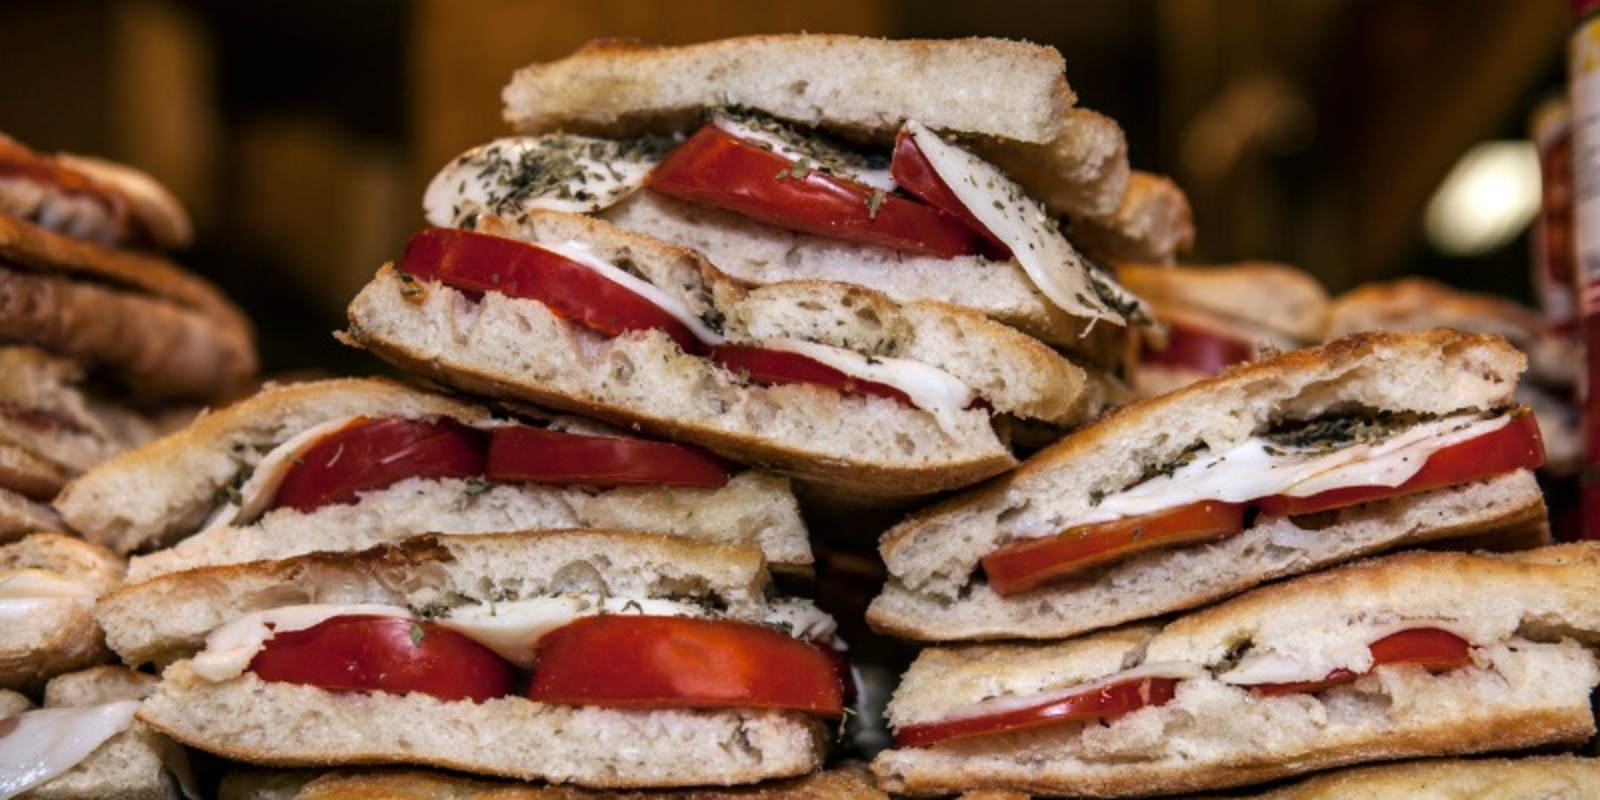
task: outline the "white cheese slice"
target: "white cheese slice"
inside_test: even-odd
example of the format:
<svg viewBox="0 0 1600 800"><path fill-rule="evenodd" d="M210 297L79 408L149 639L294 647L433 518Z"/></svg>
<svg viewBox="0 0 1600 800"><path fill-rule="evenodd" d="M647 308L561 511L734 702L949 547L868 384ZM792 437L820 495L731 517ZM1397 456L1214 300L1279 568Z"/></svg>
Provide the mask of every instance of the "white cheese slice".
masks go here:
<svg viewBox="0 0 1600 800"><path fill-rule="evenodd" d="M269 451L256 465L251 476L239 489L238 502L226 502L216 510L196 534L203 534L222 527L249 524L261 516L275 497L280 484L302 453L326 436L340 430L354 422L359 417L345 416L329 420L302 431Z"/></svg>
<svg viewBox="0 0 1600 800"><path fill-rule="evenodd" d="M738 121L718 112L712 116L712 124L736 137L765 145L774 153L796 163L806 159L814 163L820 158L818 154L809 152L782 136ZM827 159L830 170L869 187L887 192L893 191L898 187L888 168L870 169L848 164L841 159Z"/></svg>
<svg viewBox="0 0 1600 800"><path fill-rule="evenodd" d="M55 598L76 598L92 601L95 597L94 591L83 583L69 579L57 571L38 568L21 568L0 572L0 599Z"/></svg>
<svg viewBox="0 0 1600 800"><path fill-rule="evenodd" d="M643 186L646 177L661 159L633 143L571 135L505 137L474 148L452 160L430 182L423 196L424 215L433 226L457 228L482 213L516 217L529 210L539 209L588 214L609 207Z"/></svg>
<svg viewBox="0 0 1600 800"><path fill-rule="evenodd" d="M9 798L51 781L74 767L106 741L129 728L141 703L137 700L123 700L96 706L51 708L31 710L6 720L0 729L0 797Z"/></svg>
<svg viewBox="0 0 1600 800"><path fill-rule="evenodd" d="M482 644L523 669L531 669L536 661L538 642L543 636L584 616L593 616L600 613L698 617L707 616L706 610L692 604L658 599L629 600L621 598L606 598L597 602L596 598L576 596L560 596L455 608L449 616L435 620L438 624L456 631Z"/></svg>
<svg viewBox="0 0 1600 800"><path fill-rule="evenodd" d="M963 149L946 142L932 130L914 120L906 122L906 129L934 171L978 221L1011 250L1014 259L1020 264L1038 290L1056 306L1077 317L1125 325L1124 317L1102 300L1093 285L1089 266L1060 232L1054 221L1037 202L1029 198L1021 187L993 166Z"/></svg>
<svg viewBox="0 0 1600 800"><path fill-rule="evenodd" d="M1151 678L1184 679L1196 678L1206 674L1202 668L1186 662L1173 661L1146 664L1114 673L1095 680L1023 695L1007 695L989 698L958 709L929 721L933 723L961 720L1028 709L1045 704L1060 701L1073 696L1098 690L1114 684Z"/></svg>
<svg viewBox="0 0 1600 800"><path fill-rule="evenodd" d="M933 414L944 429L953 431L958 424L957 419L977 398L976 392L967 384L944 370L925 363L900 358L868 357L855 351L812 342L786 338L776 338L760 341L759 347L803 355L853 377L890 386L904 393L917 408Z"/></svg>
<svg viewBox="0 0 1600 800"><path fill-rule="evenodd" d="M1308 663L1307 660L1269 650L1251 652L1242 657L1233 668L1216 676L1220 682L1245 686L1280 683L1294 683L1322 680L1335 669L1342 668L1362 673L1371 667L1370 652L1368 648L1360 662L1330 665ZM1389 623L1369 625L1354 629L1354 638L1367 648L1373 643L1402 631L1417 629L1440 629L1471 641L1465 630L1460 626L1448 621L1434 620L1406 620Z"/></svg>
<svg viewBox="0 0 1600 800"><path fill-rule="evenodd" d="M708 345L722 344L725 339L709 327L683 304L654 285L633 275L596 255L590 247L580 242L570 240L562 243L537 243L538 246L559 254L594 271L611 281L618 284L660 308L685 325L698 340Z"/></svg>
<svg viewBox="0 0 1600 800"><path fill-rule="evenodd" d="M1307 497L1332 489L1353 486L1399 486L1418 472L1434 451L1498 430L1512 419L1505 415L1486 418L1469 413L1428 421L1377 442L1355 444L1330 452L1299 453L1281 450L1262 437L1252 437L1224 453L1203 453L1177 469L1103 498L1097 505L1059 524L1039 525L1014 532L1023 539L1047 536L1078 526L1153 513L1201 501L1244 502L1277 495Z"/></svg>

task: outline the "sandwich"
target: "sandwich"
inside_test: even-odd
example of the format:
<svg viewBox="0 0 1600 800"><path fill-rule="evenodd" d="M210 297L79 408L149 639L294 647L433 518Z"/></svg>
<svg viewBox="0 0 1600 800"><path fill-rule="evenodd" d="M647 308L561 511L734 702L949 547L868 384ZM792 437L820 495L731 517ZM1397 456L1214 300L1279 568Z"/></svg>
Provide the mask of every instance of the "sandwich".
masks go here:
<svg viewBox="0 0 1600 800"><path fill-rule="evenodd" d="M1007 433L1012 422L1058 430L1089 417L1094 394L1084 371L1041 342L973 312L933 302L899 303L861 286L813 281L779 283L748 290L733 283L697 254L583 215L534 210L514 219L481 217L474 231L433 227L412 238L399 262L385 266L349 305L347 339L398 367L464 391L590 416L655 436L704 447L726 458L871 497L915 497L974 483L1014 466Z"/></svg>
<svg viewBox="0 0 1600 800"><path fill-rule="evenodd" d="M1121 407L1037 453L1010 474L910 515L879 541L889 578L867 615L878 631L920 640L1058 638L1210 603L1260 584L1384 550L1445 538L1486 536L1509 548L1548 540L1545 505L1533 471L1544 458L1536 420L1513 399L1524 356L1502 338L1443 330L1416 334L1363 334L1236 367L1172 393Z"/></svg>
<svg viewBox="0 0 1600 800"><path fill-rule="evenodd" d="M184 791L193 785L187 752L134 718L142 701L155 689L156 677L109 664L57 676L46 687L43 706L34 709L24 696L0 689L0 796L25 800L96 800L113 797L123 800L173 800L197 795Z"/></svg>
<svg viewBox="0 0 1600 800"><path fill-rule="evenodd" d="M318 554L170 574L113 592L96 607L108 642L126 663L164 666L161 683L137 716L181 743L237 761L276 768L414 764L483 775L605 788L729 785L805 775L821 767L828 727L842 714L844 691L832 620L807 601L772 596L760 550L750 545L714 545L637 532L576 531L424 537L355 554Z"/></svg>
<svg viewBox="0 0 1600 800"><path fill-rule="evenodd" d="M1252 793L1227 795L1231 798L1253 798L1257 800L1336 800L1358 796L1372 800L1412 800L1416 798L1473 798L1477 800L1526 800L1530 798L1591 798L1600 788L1600 758L1564 754L1501 758L1462 758L1422 760L1339 769Z"/></svg>
<svg viewBox="0 0 1600 800"><path fill-rule="evenodd" d="M0 688L35 694L54 676L113 660L91 611L96 598L119 586L125 569L123 561L105 549L63 534L40 532L0 547Z"/></svg>
<svg viewBox="0 0 1600 800"><path fill-rule="evenodd" d="M1465 291L1427 278L1412 277L1392 281L1363 284L1337 297L1329 310L1327 336L1334 337L1369 330L1412 331L1443 327L1503 336L1527 356L1530 369L1518 389L1518 400L1533 409L1544 432L1548 456L1546 471L1559 476L1575 473L1582 463L1582 428L1575 396L1582 356L1579 346L1571 339L1551 331L1540 314L1511 299L1495 295Z"/></svg>
<svg viewBox="0 0 1600 800"><path fill-rule="evenodd" d="M697 788L690 792L642 790L599 790L483 779L422 770L333 770L322 773L269 774L249 771L224 776L219 800L455 800L661 800L690 797L706 800L888 800L888 795L876 787L871 776L864 768L838 768L795 778L737 787Z"/></svg>
<svg viewBox="0 0 1600 800"><path fill-rule="evenodd" d="M485 213L512 217L534 208L586 213L703 253L718 268L750 286L806 279L865 285L901 302L930 300L963 306L1114 367L1123 325L1147 323L1142 307L1057 230L1060 217L1119 232L1146 247L1117 249L1115 235L1103 235L1114 257L1168 259L1192 237L1187 201L1171 181L1143 175L1132 194L1125 138L1114 121L1076 105L1060 54L1051 48L1000 39L891 40L835 35L782 35L738 38L676 47L609 41L591 43L566 58L519 69L503 91L505 119L518 134L479 146L451 161L431 182L423 202L432 225L470 228Z"/></svg>
<svg viewBox="0 0 1600 800"><path fill-rule="evenodd" d="M521 529L599 527L655 531L708 541L757 543L776 569L804 574L812 562L806 531L787 479L759 470L739 468L696 448L638 438L580 418L522 416L383 379L336 379L270 386L249 398L203 417L182 431L107 462L69 484L55 502L62 516L86 537L131 558L130 582L200 566L277 559L308 552L357 550L423 533L471 533Z"/></svg>
<svg viewBox="0 0 1600 800"><path fill-rule="evenodd" d="M149 441L181 424L191 412L185 406L163 411L136 408L124 394L98 384L79 362L56 356L31 346L0 346L0 542L36 531L62 528L61 522L48 503L66 482L109 457Z"/></svg>
<svg viewBox="0 0 1600 800"><path fill-rule="evenodd" d="M243 392L254 379L257 366L252 329L241 311L209 283L168 261L158 249L187 243L188 223L181 207L152 180L133 169L96 160L36 154L9 138L0 137L0 341L31 345L75 361L138 398L155 403L215 402Z"/></svg>
<svg viewBox="0 0 1600 800"><path fill-rule="evenodd" d="M1600 598L1600 544L1582 542L1498 555L1419 551L1392 555L1278 583L1160 625L1134 625L1058 642L937 647L924 650L908 670L887 709L897 746L878 755L872 768L889 792L922 795L983 788L1078 796L1140 796L1241 786L1355 763L1581 744L1596 732L1589 696L1600 681Z"/></svg>
<svg viewBox="0 0 1600 800"><path fill-rule="evenodd" d="M1119 264L1116 277L1124 286L1148 302L1167 330L1164 342L1135 337L1127 368L1129 385L1142 397L1165 393L1214 374L1227 367L1273 353L1296 349L1322 341L1329 303L1327 292L1313 276L1292 266L1265 262L1247 262L1238 264L1173 266L1143 263Z"/></svg>

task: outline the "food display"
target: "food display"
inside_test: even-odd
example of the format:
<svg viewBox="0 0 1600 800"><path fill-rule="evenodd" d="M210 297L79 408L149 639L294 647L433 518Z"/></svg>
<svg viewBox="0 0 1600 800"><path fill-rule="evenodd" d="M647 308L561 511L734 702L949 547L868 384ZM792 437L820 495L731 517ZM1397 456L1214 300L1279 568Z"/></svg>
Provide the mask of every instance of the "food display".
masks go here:
<svg viewBox="0 0 1600 800"><path fill-rule="evenodd" d="M252 327L222 294L157 254L188 238L188 218L154 181L90 158L40 155L0 138L0 543L0 662L0 797L528 798L1250 795L1294 797L1418 782L1480 787L1485 764L1527 788L1594 780L1596 759L1570 753L1596 736L1591 699L1600 675L1600 545L1553 543L1539 481L1577 436L1549 424L1525 386L1566 363L1515 315L1496 328L1473 306L1422 298L1404 315L1329 294L1311 275L1279 263L1179 264L1195 237L1187 195L1170 178L1134 169L1118 122L1079 105L1057 50L1020 41L779 34L662 47L609 39L513 72L502 89L505 132L441 164L419 200L418 225L348 298L338 340L370 357L371 374L258 381Z"/></svg>

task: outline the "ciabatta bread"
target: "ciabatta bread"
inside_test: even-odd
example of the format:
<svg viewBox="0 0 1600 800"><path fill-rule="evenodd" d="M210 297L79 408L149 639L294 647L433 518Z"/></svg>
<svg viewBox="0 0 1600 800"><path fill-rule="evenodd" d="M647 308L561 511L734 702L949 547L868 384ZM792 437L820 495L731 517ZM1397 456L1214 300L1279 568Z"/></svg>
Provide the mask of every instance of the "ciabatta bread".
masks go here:
<svg viewBox="0 0 1600 800"><path fill-rule="evenodd" d="M979 408L933 413L882 398L842 395L834 389L805 384L757 385L706 358L686 353L666 335L655 330L608 338L560 318L538 302L488 292L478 302L443 284L413 281L387 265L350 305L348 338L392 363L465 390L585 414L711 449L733 459L823 483L843 484L883 496L925 494L972 483L1009 468L1015 460L995 433L990 412ZM631 270L681 301L692 314L723 319L729 341L749 344L778 335L854 350L871 358L899 357L940 368L970 386L998 412L1064 426L1089 414L1083 371L1041 343L974 313L931 303L896 304L876 291L830 284L780 284L749 291L738 288L696 254L583 216L539 211L497 227L527 241L583 241L599 257Z"/></svg>
<svg viewBox="0 0 1600 800"><path fill-rule="evenodd" d="M1077 722L886 751L873 764L888 791L927 795L983 788L1080 796L1138 796L1231 787L1367 761L1473 753L1582 742L1596 732L1588 697L1600 678L1600 603L1592 589L1600 577L1600 546L1588 544L1551 547L1500 556L1406 552L1265 587L1158 627L1120 629L1062 643L979 645L925 650L904 677L887 712L894 728L940 720L990 698L1026 695L1085 684L1141 667L1178 676L1173 698L1105 721ZM1469 643L1470 663L1434 673L1405 663L1374 667L1369 643L1408 628L1444 629ZM1273 670L1322 675L1343 668L1360 677L1330 688L1262 695L1245 688Z"/></svg>
<svg viewBox="0 0 1600 800"><path fill-rule="evenodd" d="M1521 354L1497 337L1438 331L1425 334L1367 334L1245 365L1173 393L1124 406L1031 457L1022 466L994 482L915 513L885 534L879 545L891 578L867 617L880 630L926 639L1057 637L1207 603L1254 584L1424 539L1541 523L1545 513L1540 492L1527 472L1338 511L1333 519L1298 522L1259 515L1243 534L1219 543L1156 552L1079 578L1000 599L977 574L981 558L1013 540L1060 532L1064 524L1110 496L1200 452L1223 454L1248 438L1290 421L1386 411L1434 415L1507 409L1524 363Z"/></svg>
<svg viewBox="0 0 1600 800"><path fill-rule="evenodd" d="M0 617L6 623L0 626L0 687L35 692L56 675L112 660L104 643L103 635L91 612L94 600L120 584L126 565L108 550L69 536L55 533L36 533L0 548Z"/></svg>
<svg viewBox="0 0 1600 800"><path fill-rule="evenodd" d="M12 167L0 181L0 213L65 235L109 247L166 250L187 246L192 240L192 228L185 208L168 190L147 173L132 167L93 157L60 153L39 153L0 132L0 162Z"/></svg>
<svg viewBox="0 0 1600 800"><path fill-rule="evenodd" d="M1529 798L1594 798L1600 791L1600 758L1568 754L1531 756L1515 758L1435 759L1348 768L1312 776L1289 784L1252 793L1230 794L1229 798L1252 798L1256 800L1337 800L1359 796L1373 800L1412 800L1416 798L1473 798L1477 800L1525 800Z"/></svg>
<svg viewBox="0 0 1600 800"><path fill-rule="evenodd" d="M1267 262L1243 262L1230 264L1176 266L1145 263L1124 263L1117 266L1117 278L1124 286L1155 306L1159 313L1168 310L1188 310L1243 326L1285 349L1323 340L1330 302L1327 291L1313 275L1290 265Z"/></svg>

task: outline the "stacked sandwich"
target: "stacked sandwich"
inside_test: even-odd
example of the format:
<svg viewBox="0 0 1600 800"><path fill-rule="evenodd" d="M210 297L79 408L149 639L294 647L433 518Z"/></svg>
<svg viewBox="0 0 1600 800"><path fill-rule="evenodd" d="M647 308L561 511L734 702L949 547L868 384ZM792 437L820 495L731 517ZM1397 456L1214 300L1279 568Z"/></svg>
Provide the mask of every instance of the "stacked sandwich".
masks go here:
<svg viewBox="0 0 1600 800"><path fill-rule="evenodd" d="M887 790L923 794L983 788L1098 796L1185 792L1248 784L1351 763L1578 743L1595 734L1587 698L1600 679L1600 618L1591 589L1600 578L1600 547L1544 547L1501 556L1411 552L1339 567L1343 562L1424 542L1473 536L1475 544L1514 548L1544 542L1545 507L1532 471L1544 462L1538 426L1513 395L1526 359L1501 337L1443 331L1360 335L1254 362L1169 394L1127 405L1044 450L998 481L913 514L884 537L881 547L891 578L868 620L886 632L932 643L908 670L888 710L897 745L873 763ZM1029 644L985 644L1000 639L1038 640Z"/></svg>

